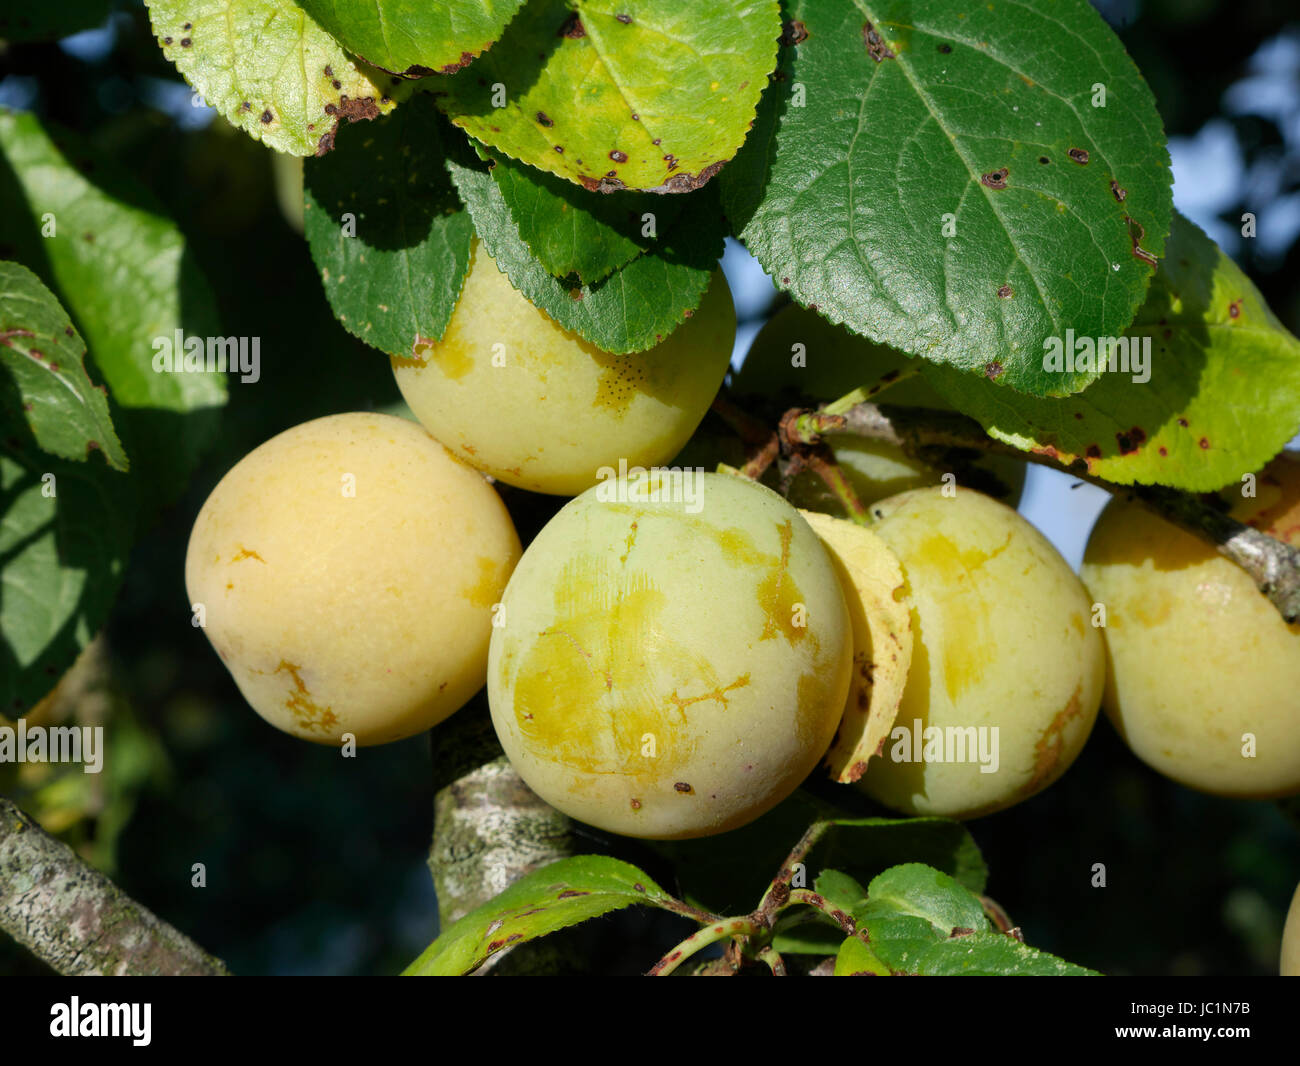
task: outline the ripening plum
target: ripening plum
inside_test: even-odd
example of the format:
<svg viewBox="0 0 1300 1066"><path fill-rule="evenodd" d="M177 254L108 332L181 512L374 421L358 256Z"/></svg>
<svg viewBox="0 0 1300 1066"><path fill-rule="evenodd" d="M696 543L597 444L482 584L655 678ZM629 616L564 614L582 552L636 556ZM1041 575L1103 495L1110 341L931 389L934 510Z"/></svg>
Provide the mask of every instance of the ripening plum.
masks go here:
<svg viewBox="0 0 1300 1066"><path fill-rule="evenodd" d="M1078 578L1052 545L1012 508L972 490L934 487L909 491L872 505L872 529L898 556L912 601L912 659L895 723L879 759L873 759L857 786L881 803L909 814L971 818L1007 808L1041 791L1061 776L1079 754L1095 722L1104 683L1103 639L1090 623L1090 602Z"/></svg>
<svg viewBox="0 0 1300 1066"><path fill-rule="evenodd" d="M308 740L333 745L351 733L358 745L384 744L428 729L460 708L484 684L492 614L521 550L511 518L492 486L413 422L382 414L348 413L318 419L291 428L251 451L222 478L199 512L187 547L186 586L196 617L252 708L276 728Z"/></svg>
<svg viewBox="0 0 1300 1066"><path fill-rule="evenodd" d="M529 545L504 594L501 625L492 634L488 673L488 700L497 734L516 771L544 800L576 819L628 836L667 839L711 835L748 823L787 797L815 766L832 740L848 691L852 651L848 614L833 567L815 532L783 498L757 483L720 474L653 472L602 483L569 502Z"/></svg>
<svg viewBox="0 0 1300 1066"><path fill-rule="evenodd" d="M785 393L793 404L801 396L824 404L837 399L860 386L871 385L886 374L915 366L916 360L855 334L793 303L769 319L755 339L733 384L735 394L771 397ZM892 444L849 434L826 434L825 438L861 501L866 505L902 491L938 484L945 470L911 457ZM1026 463L1010 456L987 456L976 459L958 480L1015 506L1025 485ZM843 517L845 511L818 475L806 470L795 477L788 495L794 505ZM879 403L951 411L953 407L919 376L898 383L879 395Z"/></svg>
<svg viewBox="0 0 1300 1066"><path fill-rule="evenodd" d="M1156 771L1186 786L1221 796L1264 799L1300 793L1300 624L1287 625L1245 572L1198 538L1146 510L1141 505L1118 496L1110 502L1091 533L1081 573L1094 599L1106 608L1105 640L1110 658L1104 709L1131 750ZM1232 516L1290 544L1300 546L1300 455L1283 453L1258 476L1254 498L1235 495Z"/></svg>
<svg viewBox="0 0 1300 1066"><path fill-rule="evenodd" d="M625 355L606 353L559 325L515 290L480 242L476 242L469 272L443 339L420 346L410 358L391 358L399 388L416 417L437 438L470 463L508 484L543 493L574 495L594 485L602 467L647 467L667 463L682 448L707 412L727 371L735 335L735 313L725 276L716 270L698 310L653 349Z"/></svg>

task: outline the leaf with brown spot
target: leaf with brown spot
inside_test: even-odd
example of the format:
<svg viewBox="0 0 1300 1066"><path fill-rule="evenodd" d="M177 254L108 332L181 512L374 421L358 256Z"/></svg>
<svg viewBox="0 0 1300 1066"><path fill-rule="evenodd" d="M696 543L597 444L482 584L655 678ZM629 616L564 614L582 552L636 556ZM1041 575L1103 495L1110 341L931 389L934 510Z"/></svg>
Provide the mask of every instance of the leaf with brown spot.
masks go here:
<svg viewBox="0 0 1300 1066"><path fill-rule="evenodd" d="M779 52L780 69L763 98L747 143L719 177L727 213L740 238L793 300L866 338L979 377L992 357L1004 367L1001 383L1034 396L1069 395L1086 387L1097 375L1045 373L1042 342L1070 327L1096 335L1118 335L1130 324L1150 285L1150 266L1134 256L1127 216L1144 227L1143 251L1159 256L1172 205L1168 156L1156 102L1117 38L1087 0L1056 0L1052 3L961 4L946 0L788 0L784 14L806 26L807 40ZM1105 81L1110 93L1105 109L1077 103L1084 83ZM1088 152L1086 167L1070 162L1070 148ZM1122 206L1109 188L1112 179L1128 192ZM1003 284L1011 286L1014 301L998 295Z"/></svg>
<svg viewBox="0 0 1300 1066"><path fill-rule="evenodd" d="M114 429L105 393L95 386L83 365L87 348L53 293L28 269L17 263L0 261L0 367L12 382L21 416L40 449L66 459L85 461L91 452L99 451L111 467L124 471L128 466L127 456ZM0 402L8 392L4 381L0 379ZM0 417L9 414L0 404Z"/></svg>
<svg viewBox="0 0 1300 1066"><path fill-rule="evenodd" d="M329 155L304 162L304 232L331 308L348 332L397 359L420 363L428 345L441 339L457 303L470 261L475 231L445 171L446 136L456 136L424 93L366 129L342 130L338 146ZM351 216L352 236L344 230L344 216Z"/></svg>
<svg viewBox="0 0 1300 1066"><path fill-rule="evenodd" d="M743 143L776 55L781 26L778 0L713 0L705 12L676 0L638 0L634 18L627 19L623 0L534 0L513 20L498 43L468 69L439 86L441 106L458 126L494 149L578 185L604 192L620 189L687 193L705 184ZM497 107L496 85L505 86L505 107ZM554 125L538 125L537 113L544 113Z"/></svg>
<svg viewBox="0 0 1300 1066"><path fill-rule="evenodd" d="M404 88L393 89L387 76L352 59L334 38L295 0L146 0L154 31L165 55L198 93L233 125L278 151L309 157L332 145L339 119L370 118L393 109Z"/></svg>
<svg viewBox="0 0 1300 1066"><path fill-rule="evenodd" d="M383 71L410 77L454 72L466 66L499 39L510 21L524 4L521 0L304 0L296 2L348 51Z"/></svg>
<svg viewBox="0 0 1300 1066"><path fill-rule="evenodd" d="M635 866L606 856L586 855L563 859L530 873L444 931L403 973L408 976L444 976L470 973L504 946L528 941L630 905L649 905L671 910L677 901Z"/></svg>
<svg viewBox="0 0 1300 1066"><path fill-rule="evenodd" d="M1081 393L1061 399L1040 399L943 367L927 365L924 376L957 408L977 419L993 437L1030 452L1052 449L1064 464L1078 463L1089 472L1118 484L1160 484L1197 492L1211 491L1239 481L1243 472L1258 470L1300 430L1300 342L1277 320L1247 276L1192 223L1176 213L1163 259L1146 300L1123 340L1149 347L1149 381L1136 381L1130 355L1129 372L1107 372ZM1125 353L1116 351L1117 367Z"/></svg>

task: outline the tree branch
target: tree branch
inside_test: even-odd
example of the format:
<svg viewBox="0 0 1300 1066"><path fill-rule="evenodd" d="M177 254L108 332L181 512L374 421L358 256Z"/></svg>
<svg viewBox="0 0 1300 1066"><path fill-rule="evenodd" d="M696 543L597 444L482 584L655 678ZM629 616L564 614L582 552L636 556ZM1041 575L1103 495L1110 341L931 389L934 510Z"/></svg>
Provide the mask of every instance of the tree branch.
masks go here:
<svg viewBox="0 0 1300 1066"><path fill-rule="evenodd" d="M440 928L444 930L533 870L579 851L570 820L538 797L514 771L498 742L482 695L432 731L435 796L434 831L428 861L438 899ZM570 942L560 934L495 953L477 973L572 972L583 967Z"/></svg>
<svg viewBox="0 0 1300 1066"><path fill-rule="evenodd" d="M0 926L37 956L63 975L229 975L225 965L123 892L112 881L80 859L67 845L55 839L9 800L0 797Z"/></svg>
<svg viewBox="0 0 1300 1066"><path fill-rule="evenodd" d="M924 459L943 449L964 449L1007 455L1062 471L1114 493L1125 492L1166 520L1200 537L1249 574L1256 585L1289 624L1300 620L1300 550L1235 520L1201 496L1158 486L1121 486L1095 476L1076 465L1067 466L1051 455L1024 451L989 437L978 422L956 412L860 403L839 414L815 411L789 412L780 426L792 446L817 445L825 433L850 434L894 444L910 455Z"/></svg>

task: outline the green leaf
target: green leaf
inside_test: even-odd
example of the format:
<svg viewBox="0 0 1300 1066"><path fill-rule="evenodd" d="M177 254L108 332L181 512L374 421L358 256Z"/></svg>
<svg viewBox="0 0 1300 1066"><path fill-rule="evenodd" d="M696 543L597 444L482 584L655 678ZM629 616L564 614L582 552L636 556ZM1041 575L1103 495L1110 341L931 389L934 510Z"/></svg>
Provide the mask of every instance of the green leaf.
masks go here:
<svg viewBox="0 0 1300 1066"><path fill-rule="evenodd" d="M487 958L508 946L535 939L617 909L638 904L667 907L675 901L636 866L608 857L585 855L561 860L532 872L443 932L405 971L406 976L433 976L467 974L481 965Z"/></svg>
<svg viewBox="0 0 1300 1066"><path fill-rule="evenodd" d="M237 127L276 150L299 156L322 154L331 149L340 119L373 119L395 107L397 79L355 63L341 47L295 0L147 0L154 31L166 56L204 100Z"/></svg>
<svg viewBox="0 0 1300 1066"><path fill-rule="evenodd" d="M615 196L592 196L573 184L487 150L483 154L491 163L491 175L523 241L549 273L561 279L574 274L580 282L589 284L599 280L654 246L655 236L644 236L645 216L650 214L654 233L671 225L686 204L686 197L664 197L648 193L626 193Z"/></svg>
<svg viewBox="0 0 1300 1066"><path fill-rule="evenodd" d="M1300 342L1282 326L1246 275L1191 222L1176 214L1163 262L1127 339L1149 347L1148 381L1135 380L1133 362L1105 374L1082 393L1065 399L1039 399L1018 395L991 382L937 367L927 367L927 378L959 409L977 419L993 437L1025 450L1044 452L1118 484L1161 484L1198 492L1216 490L1263 466L1300 428Z"/></svg>
<svg viewBox="0 0 1300 1066"><path fill-rule="evenodd" d="M656 842L650 846L672 862L688 900L717 913L736 913L755 907L770 879L811 822L830 819L832 826L805 859L805 880L815 883L818 872L834 868L863 885L891 866L910 861L924 862L948 873L976 894L984 891L988 872L977 845L963 823L937 817L917 818L848 817L828 810L801 790L762 817L734 831L701 840Z"/></svg>
<svg viewBox="0 0 1300 1066"><path fill-rule="evenodd" d="M644 350L660 342L700 304L722 251L724 223L712 188L689 196L675 225L662 234L656 250L638 256L616 272L590 285L571 287L550 274L523 240L499 188L488 173L448 159L452 179L472 217L476 231L498 268L505 272L516 289L565 329L571 330L605 352L621 354Z"/></svg>
<svg viewBox="0 0 1300 1066"><path fill-rule="evenodd" d="M463 211L443 165L445 125L428 98L419 98L367 128L346 131L333 153L304 163L304 230L332 309L349 332L391 355L410 357L415 347L441 339L455 307L469 266L474 233L469 215Z"/></svg>
<svg viewBox="0 0 1300 1066"><path fill-rule="evenodd" d="M91 450L101 450L109 464L119 470L127 469L127 458L113 427L105 394L93 384L84 367L85 346L59 302L33 273L17 263L0 262L0 362L11 374L18 401L37 444L46 451L66 459L84 460ZM0 398L8 390L0 379Z"/></svg>
<svg viewBox="0 0 1300 1066"><path fill-rule="evenodd" d="M131 540L135 497L130 481L98 465L66 462L37 451L15 451L8 444L0 445L0 710L18 717L44 697L102 626L121 581Z"/></svg>
<svg viewBox="0 0 1300 1066"><path fill-rule="evenodd" d="M58 144L33 115L0 113L0 202L27 206L0 212L0 241L42 278L68 310L110 392L119 433L133 461L133 474L147 487L150 506L161 507L176 495L215 433L219 408L226 400L226 382L222 373L201 371L162 373L153 368L164 344L174 345L177 331L209 341L220 339L213 296L188 252L183 236L140 186L66 130L57 130Z"/></svg>
<svg viewBox="0 0 1300 1066"><path fill-rule="evenodd" d="M845 938L837 951L834 976L854 976L867 975L890 976L889 968L874 954L869 946L856 936Z"/></svg>
<svg viewBox="0 0 1300 1066"><path fill-rule="evenodd" d="M908 861L925 863L938 869L973 893L983 893L987 882L987 867L976 843L962 823L938 817L908 818L833 818L833 828L814 853L826 864L847 871L860 881L869 881L882 871Z"/></svg>
<svg viewBox="0 0 1300 1066"><path fill-rule="evenodd" d="M1171 213L1170 175L1164 136L1151 94L1119 42L1086 0L971 5L959 0L792 0L789 9L802 39L783 48L781 68L747 146L722 176L724 207L747 246L793 299L869 338L929 359L980 373L996 362L1001 383L1034 395L1065 395L1083 388L1096 374L1049 374L1042 367L1043 341L1072 327L1082 335L1117 336L1128 326L1148 287L1152 266L1134 252L1136 236L1143 256L1160 256ZM1105 90L1105 106L1092 106L1099 85Z"/></svg>
<svg viewBox="0 0 1300 1066"><path fill-rule="evenodd" d="M471 67L447 80L442 105L454 122L477 139L513 157L593 190L628 189L683 192L700 187L734 156L743 141L774 62L780 26L778 0L716 0L704 7L669 0L535 0L511 23L499 43Z"/></svg>
<svg viewBox="0 0 1300 1066"><path fill-rule="evenodd" d="M867 892L856 879L838 870L828 869L820 872L814 883L814 890L828 901L851 916L855 910L867 897Z"/></svg>
<svg viewBox="0 0 1300 1066"><path fill-rule="evenodd" d="M933 944L922 951L916 961L915 973L926 976L1096 976L1097 972L1084 968L1028 946L1005 934L991 931L981 931L973 934L955 937Z"/></svg>
<svg viewBox="0 0 1300 1066"><path fill-rule="evenodd" d="M55 40L82 30L100 26L112 11L112 0L58 0L54 3L36 4L15 2L5 11L0 11L0 40L17 43Z"/></svg>
<svg viewBox="0 0 1300 1066"><path fill-rule="evenodd" d="M957 934L986 931L990 926L979 899L957 881L938 870L920 863L912 862L893 867L873 879L869 885L867 902L860 910L860 924L865 924L873 951L893 971L916 972L918 961L930 946Z"/></svg>
<svg viewBox="0 0 1300 1066"><path fill-rule="evenodd" d="M300 0L301 6L344 47L370 65L392 73L415 77L437 73L450 74L465 66L494 43L522 5L524 0L442 0L434 4L423 0Z"/></svg>

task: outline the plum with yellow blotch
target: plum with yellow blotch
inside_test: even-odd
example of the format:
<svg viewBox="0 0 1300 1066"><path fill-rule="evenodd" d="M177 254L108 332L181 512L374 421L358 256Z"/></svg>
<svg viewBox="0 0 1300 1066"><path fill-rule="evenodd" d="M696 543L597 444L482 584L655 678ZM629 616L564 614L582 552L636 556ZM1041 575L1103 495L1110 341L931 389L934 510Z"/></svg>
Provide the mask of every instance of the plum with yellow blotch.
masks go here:
<svg viewBox="0 0 1300 1066"><path fill-rule="evenodd" d="M200 510L189 539L185 574L188 594L209 639L252 708L272 725L294 736L333 745L351 733L358 745L381 744L425 731L459 709L484 684L493 605L499 600L521 551L514 524L493 487L412 421L381 414L347 413L317 419L286 430L249 453L222 478Z"/></svg>
<svg viewBox="0 0 1300 1066"><path fill-rule="evenodd" d="M704 836L742 826L788 797L826 752L843 709L852 657L848 614L832 564L814 531L784 499L762 485L727 475L657 473L605 483L568 502L528 546L504 594L503 624L492 633L488 673L489 706L497 734L515 770L543 799L569 816L618 834L663 840Z"/></svg>
<svg viewBox="0 0 1300 1066"><path fill-rule="evenodd" d="M1104 708L1129 748L1154 770L1188 787L1227 797L1265 799L1300 793L1300 624L1288 625L1245 572L1197 537L1166 522L1133 501L1118 496L1107 505L1091 534L1081 573L1094 598L1106 608L1105 640L1110 658ZM1255 479L1255 497L1228 490L1223 493L1235 518L1289 544L1300 545L1300 452L1278 455Z"/></svg>
<svg viewBox="0 0 1300 1066"><path fill-rule="evenodd" d="M1297 886L1286 919L1281 942L1280 976L1300 976L1300 886Z"/></svg>
<svg viewBox="0 0 1300 1066"><path fill-rule="evenodd" d="M971 818L1002 810L1038 793L1059 778L1079 754L1095 722L1105 679L1102 639L1090 622L1090 601L1078 578L1051 544L1013 509L973 490L933 487L906 492L872 505L872 532L892 550L900 563L911 601L912 658L894 724L878 758L872 760L855 786L885 805L908 814Z"/></svg>
<svg viewBox="0 0 1300 1066"><path fill-rule="evenodd" d="M916 360L853 333L809 310L792 303L770 318L757 335L731 387L738 396L785 397L793 404L802 397L825 404L861 386L869 386L891 372L906 371ZM946 469L909 456L895 445L850 434L823 435L860 499L865 505L901 492L939 483ZM957 477L960 482L989 493L1014 507L1019 500L1026 476L1026 463L1013 457L994 455L973 458ZM951 412L953 407L919 375L899 382L880 394L878 402L903 407L916 407ZM817 474L804 470L793 479L788 496L796 506L844 517L844 508Z"/></svg>
<svg viewBox="0 0 1300 1066"><path fill-rule="evenodd" d="M418 346L410 358L391 358L397 384L415 416L438 439L469 462L507 484L539 492L572 496L596 484L602 467L665 465L683 447L707 412L728 369L737 319L723 272L715 271L699 307L677 328L651 349L622 355L605 352L562 327L515 290L480 242L476 242L468 275L442 339Z"/></svg>

